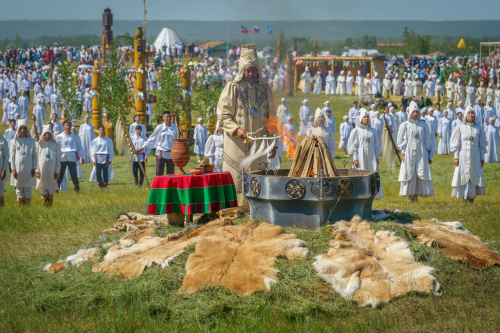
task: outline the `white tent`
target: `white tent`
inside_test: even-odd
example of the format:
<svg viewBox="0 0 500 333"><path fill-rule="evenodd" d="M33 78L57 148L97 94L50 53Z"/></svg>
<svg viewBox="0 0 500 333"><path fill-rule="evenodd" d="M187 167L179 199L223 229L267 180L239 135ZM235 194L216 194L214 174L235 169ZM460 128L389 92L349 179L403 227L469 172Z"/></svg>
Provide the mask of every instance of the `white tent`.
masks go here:
<svg viewBox="0 0 500 333"><path fill-rule="evenodd" d="M162 30L157 37L154 43L155 49L159 49L166 44L168 46L175 44L183 43L173 30L165 27Z"/></svg>

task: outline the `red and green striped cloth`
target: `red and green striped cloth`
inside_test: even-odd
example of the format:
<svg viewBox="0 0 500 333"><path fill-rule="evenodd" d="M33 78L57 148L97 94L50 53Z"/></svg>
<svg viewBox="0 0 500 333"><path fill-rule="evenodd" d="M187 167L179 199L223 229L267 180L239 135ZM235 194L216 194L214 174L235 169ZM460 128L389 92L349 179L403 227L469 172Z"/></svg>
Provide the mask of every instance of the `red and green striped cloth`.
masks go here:
<svg viewBox="0 0 500 333"><path fill-rule="evenodd" d="M148 204L146 213L155 215L173 213L181 213L185 215L213 213L224 209L238 206L235 186L231 174L227 172L217 172L200 175L190 175L182 176L172 175L155 177L152 184L148 200Z"/></svg>

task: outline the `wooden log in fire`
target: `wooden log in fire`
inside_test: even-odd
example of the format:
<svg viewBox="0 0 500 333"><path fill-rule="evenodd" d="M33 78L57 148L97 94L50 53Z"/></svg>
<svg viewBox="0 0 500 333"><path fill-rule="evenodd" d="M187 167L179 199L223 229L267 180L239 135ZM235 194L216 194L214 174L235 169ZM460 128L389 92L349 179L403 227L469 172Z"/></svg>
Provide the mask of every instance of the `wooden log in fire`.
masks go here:
<svg viewBox="0 0 500 333"><path fill-rule="evenodd" d="M288 177L318 177L322 173L324 177L332 178L331 177L339 176L339 173L335 166L331 153L324 141L322 137L310 136L298 145L292 165L289 172Z"/></svg>

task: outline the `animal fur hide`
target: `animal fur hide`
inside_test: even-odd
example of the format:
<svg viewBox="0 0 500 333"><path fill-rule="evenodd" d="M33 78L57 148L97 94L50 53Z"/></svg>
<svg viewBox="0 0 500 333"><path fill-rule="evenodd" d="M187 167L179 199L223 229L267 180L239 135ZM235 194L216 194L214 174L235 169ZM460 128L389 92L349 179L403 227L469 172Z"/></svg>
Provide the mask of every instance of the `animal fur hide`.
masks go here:
<svg viewBox="0 0 500 333"><path fill-rule="evenodd" d="M89 249L80 249L77 253L66 258L66 260L60 261L54 264L48 264L43 268L48 274L52 274L57 273L65 269L68 263L78 266L82 263L94 257L98 249L99 248L91 248ZM107 246L108 249L111 245L111 243L107 243L102 247Z"/></svg>
<svg viewBox="0 0 500 333"><path fill-rule="evenodd" d="M474 235L466 230L462 230L462 225L457 222L445 222L443 223L426 220L416 220L410 225L404 226L416 236L421 243L430 246L435 245L437 250L443 253L446 257L466 263L469 266L476 269L485 269L500 264L500 254L494 250L491 246L482 242L479 237Z"/></svg>
<svg viewBox="0 0 500 333"><path fill-rule="evenodd" d="M327 254L316 255L313 265L318 274L346 299L352 298L363 306L371 305L375 307L380 303L387 303L393 298L414 291L438 294L440 286L435 277L431 275L434 268L415 262L413 255L406 242L389 231L381 230L375 233L359 216L355 216L350 222L342 221L335 224L331 231L336 237L330 243L331 247Z"/></svg>
<svg viewBox="0 0 500 333"><path fill-rule="evenodd" d="M154 263L158 264L163 268L169 265L172 260L183 252L185 248L199 241L204 233L217 228L226 226L232 223L230 218L225 218L212 221L202 226L198 226L182 232L171 234L164 238L147 235L142 237L134 244L130 246L126 243L127 240L132 241L132 237L124 240L118 245L110 249L102 262L95 264L92 269L93 272L105 272L109 274L120 274L125 278L131 278L141 275L145 269L149 267Z"/></svg>
<svg viewBox="0 0 500 333"><path fill-rule="evenodd" d="M297 259L302 259L306 257L308 250L305 246L305 242L290 234L285 234L283 228L266 223L258 225L254 222L250 222L245 226L228 226L208 231L203 234L197 245L194 253L190 255L186 264L186 273L181 290L191 293L206 289L207 287L221 285L233 292L245 295L250 295L256 292L269 290L272 284L276 282L276 276L279 271L272 266L277 257L283 257L290 260Z"/></svg>

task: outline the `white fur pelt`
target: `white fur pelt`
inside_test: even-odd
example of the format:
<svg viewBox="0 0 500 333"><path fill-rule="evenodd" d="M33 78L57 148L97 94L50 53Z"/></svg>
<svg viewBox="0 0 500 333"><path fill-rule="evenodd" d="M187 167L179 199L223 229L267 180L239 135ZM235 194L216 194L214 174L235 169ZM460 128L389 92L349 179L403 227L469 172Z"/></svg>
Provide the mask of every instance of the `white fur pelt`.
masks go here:
<svg viewBox="0 0 500 333"><path fill-rule="evenodd" d="M393 298L414 291L438 294L440 286L435 277L431 275L434 268L416 262L407 242L396 236L394 232L382 230L375 233L365 221L356 215L350 222L342 221L335 224L330 231L337 236L330 243L331 247L327 254L316 255L313 265L318 275L331 285L333 289L347 299L353 299L363 306L370 305L374 307L381 303L387 303Z"/></svg>

